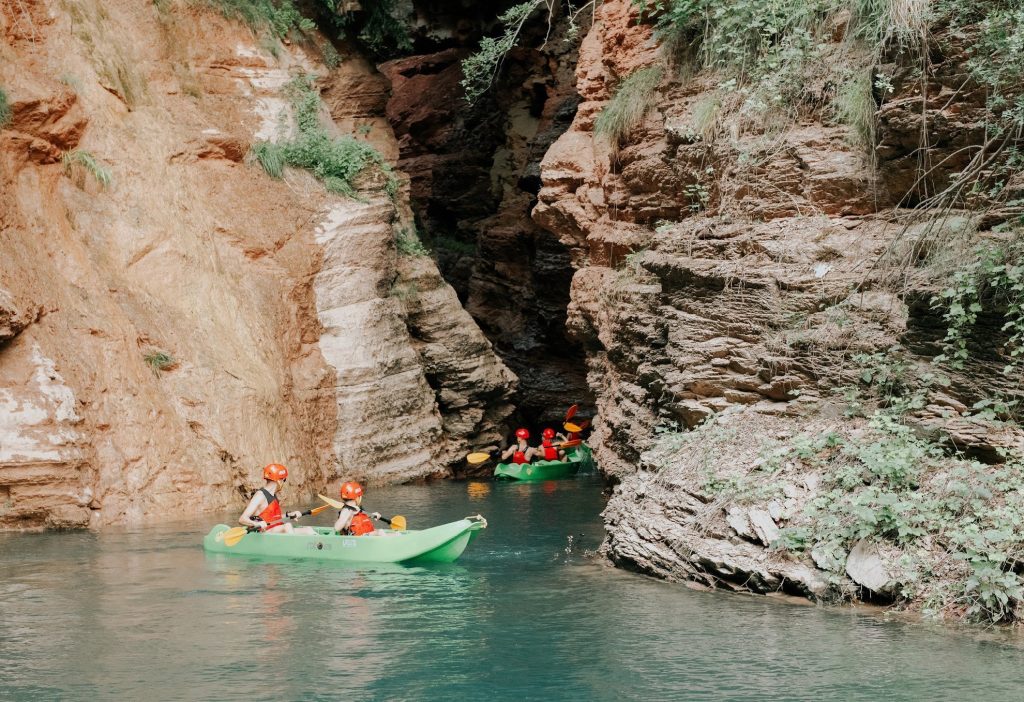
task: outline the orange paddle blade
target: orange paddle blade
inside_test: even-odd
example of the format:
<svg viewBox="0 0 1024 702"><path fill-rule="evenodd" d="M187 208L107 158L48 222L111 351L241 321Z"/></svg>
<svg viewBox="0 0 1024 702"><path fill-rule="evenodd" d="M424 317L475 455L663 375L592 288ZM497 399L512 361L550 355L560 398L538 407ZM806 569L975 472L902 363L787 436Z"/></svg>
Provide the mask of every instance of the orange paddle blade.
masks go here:
<svg viewBox="0 0 1024 702"><path fill-rule="evenodd" d="M577 404L574 404L567 410L564 421L567 422L574 417L577 412L579 408Z"/></svg>
<svg viewBox="0 0 1024 702"><path fill-rule="evenodd" d="M473 465L477 465L481 464L485 462L490 459L490 454L483 452L478 452L476 453L472 453L467 456L467 462Z"/></svg>
<svg viewBox="0 0 1024 702"><path fill-rule="evenodd" d="M390 525L391 529L396 530L406 530L407 526L406 518L401 515L397 515L392 517L390 521Z"/></svg>
<svg viewBox="0 0 1024 702"><path fill-rule="evenodd" d="M563 442L559 444L559 448L570 448L578 446L583 442L579 439Z"/></svg>
<svg viewBox="0 0 1024 702"><path fill-rule="evenodd" d="M563 425L565 430L570 432L577 433L583 430L583 427L572 423L567 422Z"/></svg>

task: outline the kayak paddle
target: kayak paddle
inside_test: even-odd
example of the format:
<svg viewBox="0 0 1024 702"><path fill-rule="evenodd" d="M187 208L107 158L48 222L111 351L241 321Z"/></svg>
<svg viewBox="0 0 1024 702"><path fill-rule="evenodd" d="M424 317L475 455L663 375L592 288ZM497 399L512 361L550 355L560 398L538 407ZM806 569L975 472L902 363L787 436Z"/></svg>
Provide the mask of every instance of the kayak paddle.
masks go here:
<svg viewBox="0 0 1024 702"><path fill-rule="evenodd" d="M574 433L580 433L584 428L574 423L566 422L563 426L566 431Z"/></svg>
<svg viewBox="0 0 1024 702"><path fill-rule="evenodd" d="M567 422L574 417L578 410L579 409L578 404L573 404L567 411L563 422Z"/></svg>
<svg viewBox="0 0 1024 702"><path fill-rule="evenodd" d="M474 465L479 465L485 462L491 458L490 453L480 452L475 452L467 455L466 459L469 464Z"/></svg>
<svg viewBox="0 0 1024 702"><path fill-rule="evenodd" d="M259 530L255 527L247 527L237 526L222 533L222 540L226 546L230 547L235 545L247 534ZM320 507L314 508L301 513L301 516L315 515L327 509L330 505L325 505ZM286 518L269 525L264 528L270 528L288 522L296 520Z"/></svg>
<svg viewBox="0 0 1024 702"><path fill-rule="evenodd" d="M381 515L380 520L390 525L393 530L405 530L407 527L406 517L397 515L389 519ZM346 506L344 503L327 497L321 494L317 496L327 504L323 508L318 509L324 509L327 507L332 507L339 510Z"/></svg>

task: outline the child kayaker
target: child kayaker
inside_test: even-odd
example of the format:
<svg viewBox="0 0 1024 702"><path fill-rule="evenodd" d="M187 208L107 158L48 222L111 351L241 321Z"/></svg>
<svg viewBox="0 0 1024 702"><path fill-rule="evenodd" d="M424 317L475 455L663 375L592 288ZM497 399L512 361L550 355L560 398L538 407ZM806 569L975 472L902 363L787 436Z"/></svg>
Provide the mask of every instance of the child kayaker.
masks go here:
<svg viewBox="0 0 1024 702"><path fill-rule="evenodd" d="M283 518L279 498L288 474L287 468L279 464L268 464L263 471L265 486L255 492L238 521L243 525L268 533L277 533L316 534L312 527L295 527L289 522L281 523ZM301 511L287 512L288 518L295 519L301 518Z"/></svg>
<svg viewBox="0 0 1024 702"><path fill-rule="evenodd" d="M371 533L375 530L373 520L382 518L379 512L369 513L362 511L361 504L364 491L361 485L356 482L349 481L342 484L340 491L340 495L344 503L334 527L339 534L355 536Z"/></svg>
<svg viewBox="0 0 1024 702"><path fill-rule="evenodd" d="M564 459L566 452L555 447L553 441L557 433L551 428L544 428L542 435L542 442L541 449L544 459L551 461Z"/></svg>
<svg viewBox="0 0 1024 702"><path fill-rule="evenodd" d="M517 439L516 443L508 447L501 455L501 460L505 461L511 458L512 462L518 464L530 463L536 450L528 445L529 431L524 428L518 428L515 434Z"/></svg>

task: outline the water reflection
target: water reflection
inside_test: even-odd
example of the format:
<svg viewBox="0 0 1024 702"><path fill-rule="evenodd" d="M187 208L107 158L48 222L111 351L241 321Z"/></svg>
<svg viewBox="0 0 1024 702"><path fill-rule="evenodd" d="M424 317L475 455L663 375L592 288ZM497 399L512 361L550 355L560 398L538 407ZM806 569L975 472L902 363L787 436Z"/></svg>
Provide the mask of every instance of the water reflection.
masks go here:
<svg viewBox="0 0 1024 702"><path fill-rule="evenodd" d="M844 700L1017 699L1021 652L1013 636L1000 632L964 634L929 625L895 622L860 611L788 606L757 598L698 592L618 571L584 555L600 545L601 486L591 478L530 484L450 483L374 490L372 510L407 514L415 526L428 526L482 511L491 525L457 563L410 567L387 565L359 568L343 563L204 555L198 543L209 523L87 534L0 535L0 656L5 662L0 698L23 699L383 699L651 699L840 699Z"/></svg>

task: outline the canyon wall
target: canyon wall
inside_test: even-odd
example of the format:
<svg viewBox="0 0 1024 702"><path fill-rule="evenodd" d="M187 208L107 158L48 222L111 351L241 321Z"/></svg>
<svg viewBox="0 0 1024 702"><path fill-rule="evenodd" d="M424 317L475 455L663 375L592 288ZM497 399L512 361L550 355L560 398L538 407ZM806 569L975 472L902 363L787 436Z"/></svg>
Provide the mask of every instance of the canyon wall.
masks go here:
<svg viewBox="0 0 1024 702"><path fill-rule="evenodd" d="M180 518L211 510L240 509L266 462L287 464L292 504L339 479L398 481L449 473L451 464L471 446L499 439L516 382L428 258L399 254L395 230L412 225L405 185L394 199L368 174L358 200L330 194L310 174L292 170L279 182L245 159L253 141L287 138L291 127L285 86L297 73L315 73L325 106L322 121L337 134L356 132L393 160L399 149L385 117L388 83L354 51L335 70L326 68L314 42L270 45L239 24L193 4L72 0L58 5L43 2L5 3L1 11L0 80L13 115L0 134L0 527L66 527Z"/></svg>
<svg viewBox="0 0 1024 702"><path fill-rule="evenodd" d="M785 591L822 598L864 593L893 598L912 550L868 547L828 559L779 548L784 527L807 524L802 515L828 491L820 462L835 446L817 446L812 457L780 459L793 446L823 435L847 447L876 440L875 425L849 415L860 410L842 392L871 378L853 359L870 359L885 368L929 368L946 331L941 312L928 303L937 285L909 265L895 287L885 257L922 234L929 222L899 209L935 192L965 165L970 145L982 141L984 94L963 87L965 54L956 37L932 50L927 80L905 55L883 55L875 71L891 80L878 110L875 161L851 137L851 130L822 107L792 115L769 111L761 124L730 120L727 107L744 99L712 71L694 72L672 62L648 22L639 22L632 2L613 0L601 4L579 51L575 82L581 101L571 126L548 150L541 164L542 187L531 217L568 248L575 267L567 324L571 337L585 349L598 416L592 441L601 470L616 484L605 514L608 536L603 550L617 564L664 577L753 592ZM934 387L906 418L906 426L986 461L1000 461L1000 450L1024 447L1024 436L1016 426L987 423L973 416L970 405L993 394L1014 393L1015 381L1002 376L1006 336L997 319L982 320L965 369L945 369L947 387ZM653 68L658 76L642 121L619 138L598 134L594 124L626 77ZM850 17L836 16L825 58L839 65L849 47L842 37ZM804 100L812 106L829 105L836 87L822 80ZM928 125L928 172L919 171L923 119ZM970 215L943 219L941 227L965 226ZM865 560L877 567L873 578L862 576Z"/></svg>

